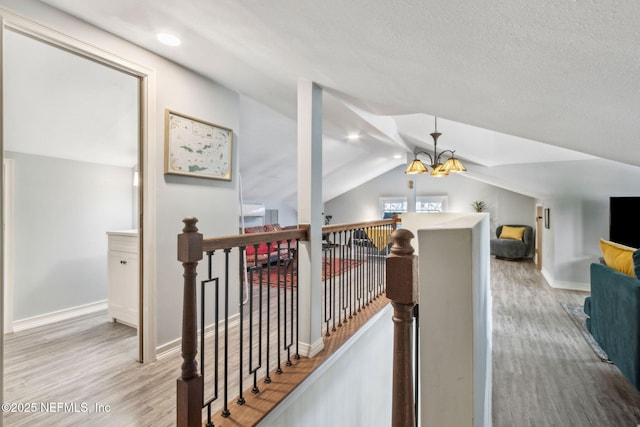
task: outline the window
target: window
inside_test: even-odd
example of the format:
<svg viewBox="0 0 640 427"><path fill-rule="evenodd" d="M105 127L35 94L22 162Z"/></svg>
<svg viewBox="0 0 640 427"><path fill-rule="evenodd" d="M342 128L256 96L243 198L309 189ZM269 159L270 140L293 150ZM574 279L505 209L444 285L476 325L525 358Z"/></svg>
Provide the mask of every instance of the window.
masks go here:
<svg viewBox="0 0 640 427"><path fill-rule="evenodd" d="M420 196L416 198L416 212L443 212L447 211L447 206L448 196ZM390 218L395 213L402 213L407 212L407 197L398 196L396 197L381 197L379 200L379 204L382 218Z"/></svg>

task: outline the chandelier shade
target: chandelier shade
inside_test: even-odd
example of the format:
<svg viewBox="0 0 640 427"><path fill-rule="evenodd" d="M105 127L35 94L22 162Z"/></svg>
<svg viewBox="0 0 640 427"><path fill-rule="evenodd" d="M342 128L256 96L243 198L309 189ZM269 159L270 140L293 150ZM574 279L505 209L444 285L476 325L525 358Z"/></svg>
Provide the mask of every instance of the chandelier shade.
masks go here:
<svg viewBox="0 0 640 427"><path fill-rule="evenodd" d="M405 171L406 174L421 174L429 171L426 165L421 161L417 157L410 163L408 167Z"/></svg>
<svg viewBox="0 0 640 427"><path fill-rule="evenodd" d="M420 174L429 172L428 168L422 161L418 159L418 155L422 154L427 156L430 161L430 165L432 169L430 175L434 177L441 177L449 175L449 173L453 173L466 172L466 168L461 161L454 156L455 150L445 150L439 153L437 151L437 141L441 134L442 133L437 132L437 117L435 117L435 129L433 133L431 133L434 143L433 157L429 152L421 151L414 153L414 159L409 165L405 171L405 174ZM441 161L441 157L446 153L450 153L450 157L443 163Z"/></svg>
<svg viewBox="0 0 640 427"><path fill-rule="evenodd" d="M452 157L447 160L443 166L443 169L447 172L455 172L453 173L462 172L466 172L466 169L460 160L452 156Z"/></svg>
<svg viewBox="0 0 640 427"><path fill-rule="evenodd" d="M430 174L430 176L437 177L442 177L448 175L448 173L445 169L443 164L437 164L432 170Z"/></svg>

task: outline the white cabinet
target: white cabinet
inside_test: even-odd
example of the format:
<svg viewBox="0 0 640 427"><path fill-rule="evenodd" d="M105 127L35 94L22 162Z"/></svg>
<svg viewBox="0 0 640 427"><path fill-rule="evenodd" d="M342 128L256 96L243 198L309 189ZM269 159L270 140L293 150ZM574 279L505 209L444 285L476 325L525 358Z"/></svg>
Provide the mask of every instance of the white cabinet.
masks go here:
<svg viewBox="0 0 640 427"><path fill-rule="evenodd" d="M137 231L113 231L108 233L108 316L113 321L117 321L137 328L138 322L139 292L139 243Z"/></svg>

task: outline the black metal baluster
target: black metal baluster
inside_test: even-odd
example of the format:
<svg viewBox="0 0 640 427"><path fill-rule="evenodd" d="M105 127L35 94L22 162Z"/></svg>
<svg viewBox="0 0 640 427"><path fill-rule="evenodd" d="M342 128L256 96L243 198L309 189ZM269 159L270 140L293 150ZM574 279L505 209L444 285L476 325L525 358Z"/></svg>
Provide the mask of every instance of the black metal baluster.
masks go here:
<svg viewBox="0 0 640 427"><path fill-rule="evenodd" d="M374 290L373 299L377 299L379 295L380 284L382 279L381 273L381 269L382 261L386 255L387 251L386 252L387 245L386 247L387 237L387 230L385 224L380 227L381 231L380 244L382 249L381 250L379 259L376 265L376 275L374 285Z"/></svg>
<svg viewBox="0 0 640 427"><path fill-rule="evenodd" d="M249 323L248 327L249 341L249 350L248 373L253 374L253 386L251 391L254 395L259 392L259 388L257 386L257 372L260 367L261 361L261 341L262 337L261 333L262 305L263 271L262 265L258 265L258 260L259 244L254 244L255 254L255 269L258 275L258 280L259 286L258 291L259 309L258 316L259 320L258 331L258 358L259 360L256 366L253 365L254 359L254 319L254 291L253 280L250 287L249 308ZM268 247L267 249L267 257L266 261L268 266L270 256Z"/></svg>
<svg viewBox="0 0 640 427"><path fill-rule="evenodd" d="M352 303L353 307L353 316L357 315L357 310L359 298L358 297L358 292L360 280L360 268L355 270L354 278L353 295L353 299ZM362 243L357 245L354 249L355 249L355 253L356 259L359 263L362 255ZM361 234L362 230L359 229L356 231Z"/></svg>
<svg viewBox="0 0 640 427"><path fill-rule="evenodd" d="M381 243L381 238L383 238L381 226L375 226L373 230L374 230L375 239L374 246L375 246L374 250L376 251L373 258L374 262L372 262L369 270L370 274L368 281L368 290L367 305L373 301L375 292L376 280L376 265L378 264L381 257L380 251Z"/></svg>
<svg viewBox="0 0 640 427"><path fill-rule="evenodd" d="M283 314L282 324L283 330L283 346L282 350L288 352L289 348L287 344L287 333L288 329L287 324L287 300L286 279L285 275L285 285L283 291L283 302L282 300ZM288 354L287 357L287 361L285 364L290 367L290 359Z"/></svg>
<svg viewBox="0 0 640 427"><path fill-rule="evenodd" d="M282 345L281 326L282 321L281 312L281 284L282 282L286 293L286 275L287 267L285 263L284 277L284 281L282 278L280 269L278 270L277 275L278 279L277 294L277 365L276 374L282 374L281 359L281 343ZM280 242L278 246L280 249Z"/></svg>
<svg viewBox="0 0 640 427"><path fill-rule="evenodd" d="M336 315L339 313L336 313L336 289L337 281L340 280L340 276L336 270L337 269L336 258L336 247L332 243L331 248L332 265L331 290L331 305L332 327L332 331L335 332L336 330ZM335 231L332 235L332 242L336 240L335 237Z"/></svg>
<svg viewBox="0 0 640 427"><path fill-rule="evenodd" d="M330 313L330 285L329 276L331 273L331 267L328 263L330 259L328 255L328 247L324 247L322 260L323 266L323 272L324 302L324 322L326 326L326 331L325 336L330 336L329 329Z"/></svg>
<svg viewBox="0 0 640 427"><path fill-rule="evenodd" d="M363 304L363 299L364 295L363 291L364 281L364 276L366 265L367 264L363 263L363 267L360 271L358 285L358 297L357 312L361 311ZM366 241L366 246L363 246L361 253L361 257L362 261L366 261L366 252L368 251L369 241ZM368 236L366 233L366 229L363 229L363 232Z"/></svg>
<svg viewBox="0 0 640 427"><path fill-rule="evenodd" d="M357 312L360 312L362 308L363 291L364 281L364 269L359 269L358 281L357 306ZM365 259L365 250L368 250L367 246L369 245L369 240L365 240L365 244L361 245L360 254L360 259L364 261ZM367 236L365 227L364 229L363 227L362 232L364 236Z"/></svg>
<svg viewBox="0 0 640 427"><path fill-rule="evenodd" d="M270 318L271 312L270 308L271 286L272 286L271 282L272 264L269 264L268 268L267 281L267 292L266 323L266 375L264 381L266 383L271 383L270 370L269 372L270 356L270 337L271 333L270 324L271 326ZM280 243L279 241L270 246L270 248L275 247L277 252L276 259L275 263L276 273L278 273L280 269ZM279 280L276 284L276 286L279 286Z"/></svg>
<svg viewBox="0 0 640 427"><path fill-rule="evenodd" d="M239 351L239 372L238 376L239 382L239 395L237 401L238 405L244 405L246 401L243 395L243 360L244 314L244 301L243 284L240 280L239 287L239 341L238 345ZM253 266L247 266L243 269L243 273L247 275L247 279L246 281L249 292L248 298L251 298L251 291L253 287L253 281L254 267L256 266L258 258L258 252L256 246L254 246L253 251L254 259Z"/></svg>
<svg viewBox="0 0 640 427"><path fill-rule="evenodd" d="M285 285L283 289L283 299L282 303L283 311L282 327L283 329L283 346L282 351L288 351L287 338L287 330L288 332L287 323L287 300L286 279L285 275ZM287 355L287 360L286 364L288 367L290 363L289 358Z"/></svg>
<svg viewBox="0 0 640 427"><path fill-rule="evenodd" d="M342 312L344 284L346 279L346 271L341 277L338 283L338 301L336 309L337 313L336 314L338 318L338 327L342 327L342 319L343 315ZM340 257L342 263L349 262L345 258L343 242L343 231L339 231L337 239L338 249Z"/></svg>
<svg viewBox="0 0 640 427"><path fill-rule="evenodd" d="M354 284L355 282L356 270L352 269L350 273L349 284L348 300L349 312L349 319L353 318ZM354 263L357 257L356 252L357 247L355 245L355 234L353 229L350 229L350 234L351 244L349 249L350 253L350 258Z"/></svg>
<svg viewBox="0 0 640 427"><path fill-rule="evenodd" d="M295 352L294 357L296 360L300 360L299 349L299 290L298 283L299 285L298 276L298 264L296 256L294 255L292 262L293 263L292 270L295 269L295 275L292 274L291 284L292 292L295 288L296 301L295 302ZM295 242L295 254L299 253L299 239L296 238L294 244ZM289 249L291 246L291 239L289 242ZM290 255L292 253L290 249L289 251Z"/></svg>
<svg viewBox="0 0 640 427"><path fill-rule="evenodd" d="M390 253L390 244L389 244L391 240L390 236L392 232L392 226L387 224L385 235L385 259L383 259L381 263L380 274L380 280L379 278L380 286L378 292L378 296L383 295L386 285L386 258Z"/></svg>
<svg viewBox="0 0 640 427"><path fill-rule="evenodd" d="M212 259L214 252L212 251L207 252L208 268L208 274L206 280L201 281L201 296L200 319L200 361L201 375L203 379L202 384L203 407L207 407L207 427L213 427L211 408L211 404L217 397L217 381L214 381L213 388L214 390L213 397L204 401L205 391L205 372L206 368L205 345L205 324L206 326L205 310L207 297L206 296L206 284L215 281L216 283L216 288L215 292L217 293L217 279L212 279ZM214 362L217 366L217 355L214 355Z"/></svg>
<svg viewBox="0 0 640 427"><path fill-rule="evenodd" d="M374 237L371 239L372 247L367 255L367 263L365 276L364 289L364 307L368 306L370 299L371 285L372 271L372 267L377 257L376 253L377 249L376 242L377 244L376 227L368 227L368 234Z"/></svg>
<svg viewBox="0 0 640 427"><path fill-rule="evenodd" d="M224 305L224 361L223 398L224 398L223 409L221 415L226 418L230 416L230 411L228 407L228 387L229 377L228 368L229 326L229 257L231 248L227 248L225 251L225 271L224 290L225 288ZM240 259L239 263L240 271L240 297L242 300L242 282L245 277L244 272L244 258L245 248L241 247L239 250L239 255ZM216 337L216 354L218 354L218 340ZM216 334L219 329L216 325ZM218 314L215 315L218 319ZM216 361L216 366L219 364Z"/></svg>
<svg viewBox="0 0 640 427"><path fill-rule="evenodd" d="M376 232L377 244L376 246L377 254L371 270L372 270L372 277L370 281L370 288L371 292L369 302L373 302L375 300L377 291L378 283L378 274L380 261L383 256L384 250L384 244L383 244L385 236L384 233L384 225L376 226Z"/></svg>
<svg viewBox="0 0 640 427"><path fill-rule="evenodd" d="M379 292L381 277L381 267L382 261L386 255L386 238L387 240L386 226L382 225L381 228L381 232L380 243L381 247L380 256L377 264L376 265L376 275L374 285L374 290L373 299L377 299Z"/></svg>
<svg viewBox="0 0 640 427"><path fill-rule="evenodd" d="M205 285L211 277L211 262L212 252L207 252L208 264L208 279L201 281L201 288L200 321L200 374L203 378L202 385L203 407L210 406L204 403L205 389L205 362L204 349L205 345L204 334L205 314L205 309L204 311L206 297L205 292ZM209 408L208 413L208 423L211 423L210 410Z"/></svg>
<svg viewBox="0 0 640 427"><path fill-rule="evenodd" d="M386 288L386 257L382 260L381 267L381 277L380 281L381 285L378 294L381 295L385 292ZM390 255L391 241L391 235L393 232L393 225L387 225L387 235L385 243L386 243L386 255Z"/></svg>
<svg viewBox="0 0 640 427"><path fill-rule="evenodd" d="M297 297L298 291L292 286L290 286L290 341L287 353L287 366L292 366L291 357L291 347L296 340L294 340L294 326L297 334L297 329L296 324L294 321L294 315L297 320L298 313L297 312L297 307L294 306L294 302L297 306ZM297 342L296 344L296 353L295 357L298 358L297 349ZM295 296L293 295L295 291ZM285 291L286 294L286 288Z"/></svg>
<svg viewBox="0 0 640 427"><path fill-rule="evenodd" d="M385 248L384 242L386 238L386 234L384 225L378 226L379 232L379 236L378 238L379 246L377 262L374 264L373 273L374 275L372 283L372 301L376 299L379 285L379 280L380 276L379 274L380 268L380 264L385 254Z"/></svg>

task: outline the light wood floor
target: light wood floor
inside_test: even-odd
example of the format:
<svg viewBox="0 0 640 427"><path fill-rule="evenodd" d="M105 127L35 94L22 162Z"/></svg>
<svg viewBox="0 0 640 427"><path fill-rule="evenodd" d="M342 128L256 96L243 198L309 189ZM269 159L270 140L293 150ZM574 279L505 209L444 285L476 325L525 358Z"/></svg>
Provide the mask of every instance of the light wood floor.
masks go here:
<svg viewBox="0 0 640 427"><path fill-rule="evenodd" d="M550 288L533 264L492 259L493 325L493 427L555 426L634 427L640 422L640 395L613 365L601 362L561 306L561 302L582 304L587 293Z"/></svg>
<svg viewBox="0 0 640 427"><path fill-rule="evenodd" d="M640 395L612 365L600 362L560 305L564 302L582 303L585 293L550 289L533 264L492 260L493 327L493 422L495 427L545 426L636 426L640 421ZM5 413L5 426L42 425L65 426L175 426L175 382L180 373L180 354L145 365L135 362L135 334L132 328L107 322L106 314L99 314L5 336L5 402L16 403L41 402L75 404L81 412L85 403L90 414L62 412L54 413ZM110 412L96 412L95 404L110 405Z"/></svg>

